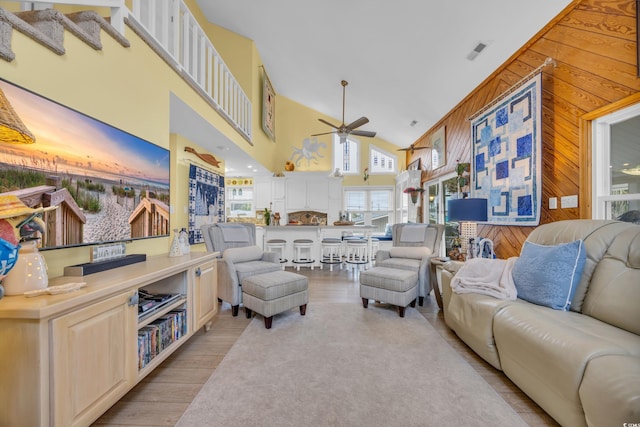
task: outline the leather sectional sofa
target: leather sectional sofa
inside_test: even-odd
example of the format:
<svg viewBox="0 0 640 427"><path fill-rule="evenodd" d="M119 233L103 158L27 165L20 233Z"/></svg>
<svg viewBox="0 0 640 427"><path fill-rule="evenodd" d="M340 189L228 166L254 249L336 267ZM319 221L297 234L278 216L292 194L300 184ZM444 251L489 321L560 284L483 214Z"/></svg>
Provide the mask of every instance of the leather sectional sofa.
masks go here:
<svg viewBox="0 0 640 427"><path fill-rule="evenodd" d="M640 422L640 225L616 221L594 220L567 220L538 226L528 237L527 241L540 245L553 246L582 239L586 253L584 268L568 312L528 302L519 298L514 301L499 299L476 293L452 293L450 283L454 273L444 270L442 277L445 322L459 337L487 362L503 372L544 410L563 426L621 426Z"/></svg>

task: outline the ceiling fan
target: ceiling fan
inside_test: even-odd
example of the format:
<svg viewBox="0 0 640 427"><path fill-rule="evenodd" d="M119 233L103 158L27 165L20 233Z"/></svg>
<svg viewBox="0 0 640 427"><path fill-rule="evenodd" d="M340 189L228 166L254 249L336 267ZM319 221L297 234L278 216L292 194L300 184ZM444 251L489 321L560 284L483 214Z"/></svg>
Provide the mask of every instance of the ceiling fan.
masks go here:
<svg viewBox="0 0 640 427"><path fill-rule="evenodd" d="M335 131L322 133L311 135L312 136L326 135L327 134L336 133L340 138L340 143L346 142L347 136L352 135L368 137L375 137L376 132L357 130L355 130L369 122L368 118L364 116L345 126L344 116L345 110L345 93L348 82L342 79L341 84L343 87L343 102L342 125L337 126L321 118L317 120L336 129Z"/></svg>
<svg viewBox="0 0 640 427"><path fill-rule="evenodd" d="M431 147L425 146L418 147L414 145L416 144L411 144L409 147L405 148L398 149L397 151L409 151L411 155L412 154L417 150L427 149Z"/></svg>

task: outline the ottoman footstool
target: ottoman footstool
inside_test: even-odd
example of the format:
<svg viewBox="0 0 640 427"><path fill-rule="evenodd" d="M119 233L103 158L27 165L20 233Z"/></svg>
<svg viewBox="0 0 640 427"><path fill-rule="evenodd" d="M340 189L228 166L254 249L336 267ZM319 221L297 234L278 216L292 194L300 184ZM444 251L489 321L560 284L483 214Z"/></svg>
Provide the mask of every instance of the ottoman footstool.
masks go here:
<svg viewBox="0 0 640 427"><path fill-rule="evenodd" d="M398 307L398 312L400 317L404 317L405 309L408 305L415 307L415 303L418 296L418 275L416 272L385 267L376 267L360 273L360 294L364 308L367 308L369 299L380 301L394 305Z"/></svg>
<svg viewBox="0 0 640 427"><path fill-rule="evenodd" d="M243 294L242 294L246 317L250 318L253 311L263 316L266 329L271 329L273 316L299 306L301 316L305 315L308 301L308 278L302 275L285 271L275 271L267 273L251 276L243 280L242 285Z"/></svg>

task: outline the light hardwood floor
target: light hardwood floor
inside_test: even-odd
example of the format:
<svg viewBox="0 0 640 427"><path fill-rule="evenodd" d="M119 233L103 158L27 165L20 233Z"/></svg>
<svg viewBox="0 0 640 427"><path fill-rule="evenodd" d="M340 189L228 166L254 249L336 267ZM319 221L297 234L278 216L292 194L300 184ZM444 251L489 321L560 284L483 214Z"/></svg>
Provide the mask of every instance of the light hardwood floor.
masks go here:
<svg viewBox="0 0 640 427"><path fill-rule="evenodd" d="M199 331L161 365L96 421L95 426L174 426L200 389L250 322L241 310L237 317L232 317L230 306L224 303L209 332ZM415 305L418 310L444 338L503 398L531 426L557 426L558 424L523 393L502 373L485 362L471 350L445 325L442 313L438 308L434 297L430 294L422 307ZM344 302L360 300L357 273L344 270L313 270L303 269L300 273L309 277L309 309L317 302ZM277 327L277 315L272 322ZM210 425L215 427L215 419Z"/></svg>

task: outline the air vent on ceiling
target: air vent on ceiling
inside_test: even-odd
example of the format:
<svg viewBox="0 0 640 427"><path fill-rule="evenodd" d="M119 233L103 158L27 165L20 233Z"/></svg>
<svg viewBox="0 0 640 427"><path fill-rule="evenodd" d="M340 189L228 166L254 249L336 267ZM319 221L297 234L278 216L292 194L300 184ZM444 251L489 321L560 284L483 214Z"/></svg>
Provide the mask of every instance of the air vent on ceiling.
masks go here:
<svg viewBox="0 0 640 427"><path fill-rule="evenodd" d="M467 59L471 61L475 59L487 46L487 44L485 43L479 42L471 52L467 55Z"/></svg>

